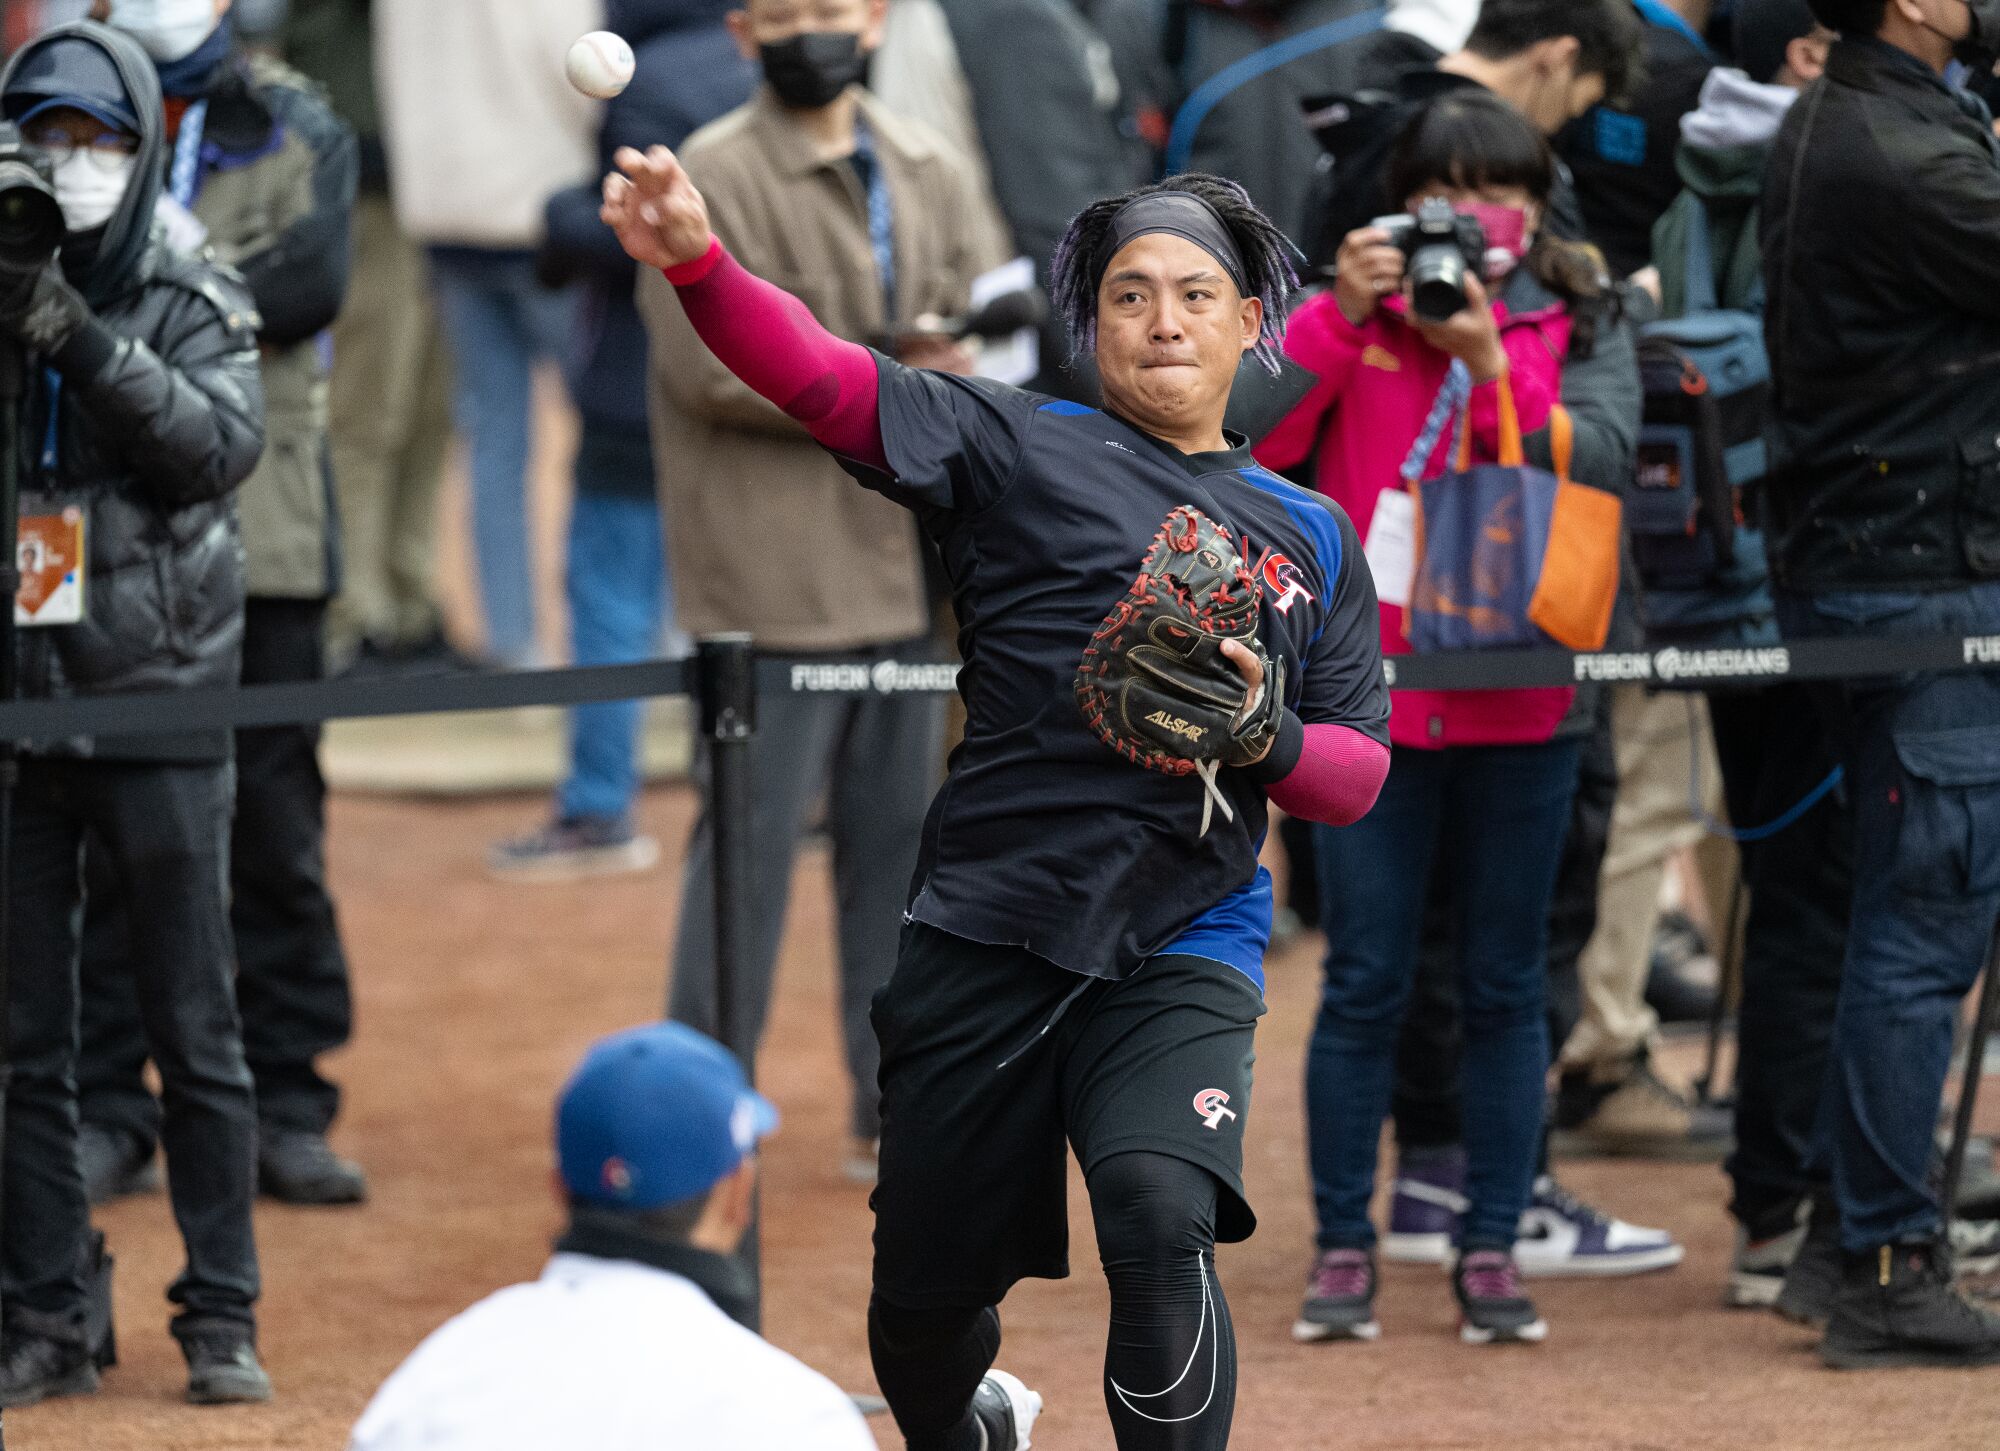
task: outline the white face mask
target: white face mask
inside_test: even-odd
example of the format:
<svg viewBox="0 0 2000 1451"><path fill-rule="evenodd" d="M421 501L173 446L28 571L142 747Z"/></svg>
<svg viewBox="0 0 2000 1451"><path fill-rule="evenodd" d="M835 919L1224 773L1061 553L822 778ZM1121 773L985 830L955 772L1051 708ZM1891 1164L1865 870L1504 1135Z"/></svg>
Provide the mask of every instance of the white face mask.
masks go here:
<svg viewBox="0 0 2000 1451"><path fill-rule="evenodd" d="M113 0L109 20L111 25L131 35L155 61L176 62L194 52L217 27L214 0Z"/></svg>
<svg viewBox="0 0 2000 1451"><path fill-rule="evenodd" d="M128 187L136 166L136 157L123 157L116 166L108 168L89 155L77 154L60 163L53 171L53 188L68 231L71 235L87 232L105 224L116 211Z"/></svg>

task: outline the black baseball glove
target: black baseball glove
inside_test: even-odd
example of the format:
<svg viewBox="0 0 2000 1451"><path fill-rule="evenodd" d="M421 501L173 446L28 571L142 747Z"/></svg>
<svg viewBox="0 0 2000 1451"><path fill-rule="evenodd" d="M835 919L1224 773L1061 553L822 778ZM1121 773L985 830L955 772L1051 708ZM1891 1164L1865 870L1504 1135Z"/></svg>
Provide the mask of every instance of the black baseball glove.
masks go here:
<svg viewBox="0 0 2000 1451"><path fill-rule="evenodd" d="M1248 766L1268 752L1283 715L1283 661L1269 658L1256 635L1261 603L1260 587L1228 531L1191 506L1182 506L1171 513L1144 557L1136 581L1092 637L1079 667L1075 688L1085 720L1105 742L1134 764L1171 775L1200 774L1206 791L1202 827L1204 835L1216 806L1231 821L1234 808L1215 782L1221 765ZM1236 640L1257 656L1264 666L1265 682L1255 697L1221 647Z"/></svg>

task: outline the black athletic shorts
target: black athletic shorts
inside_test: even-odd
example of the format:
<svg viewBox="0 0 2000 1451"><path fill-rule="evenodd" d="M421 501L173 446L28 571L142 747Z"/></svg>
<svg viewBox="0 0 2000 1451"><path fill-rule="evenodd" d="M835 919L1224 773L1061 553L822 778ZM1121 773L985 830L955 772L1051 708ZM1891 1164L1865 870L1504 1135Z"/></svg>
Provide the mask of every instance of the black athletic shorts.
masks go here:
<svg viewBox="0 0 2000 1451"><path fill-rule="evenodd" d="M1144 1150L1170 1155L1210 1170L1222 1185L1216 1239L1224 1243L1245 1240L1256 1226L1242 1184L1242 1141L1250 1104L1254 1025L1266 1009L1257 985L1236 969L1200 956L1156 956L1122 982L1088 978L1064 970L1024 949L975 943L917 921L905 924L896 973L874 1001L872 1017L881 1044L882 1132L879 1182L871 1202L876 1213L874 1288L886 1301L911 1308L997 1304L1022 1277L1061 1279L1068 1275L1067 1151L1071 1145L1086 1174L1117 1153Z"/></svg>

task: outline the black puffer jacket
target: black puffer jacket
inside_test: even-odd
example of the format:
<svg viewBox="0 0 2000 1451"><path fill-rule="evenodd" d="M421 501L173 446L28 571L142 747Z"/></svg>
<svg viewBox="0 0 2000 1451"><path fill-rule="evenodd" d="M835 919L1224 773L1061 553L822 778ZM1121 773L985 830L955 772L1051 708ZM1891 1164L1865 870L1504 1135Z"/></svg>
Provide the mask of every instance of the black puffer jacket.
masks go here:
<svg viewBox="0 0 2000 1451"><path fill-rule="evenodd" d="M234 685L239 674L244 598L243 558L230 495L257 465L264 439L254 305L233 272L170 253L152 226L163 169L163 121L155 68L134 42L112 30L86 22L60 28L21 51L0 81L1 99L27 57L58 36L83 36L111 55L144 127L137 169L118 210L91 247L65 246L63 271L91 305L93 319L59 352L55 382L35 366L23 440L28 489L87 507L86 622L21 632L22 694L39 697ZM217 738L100 743L100 753L143 757L224 754L227 741ZM53 471L44 459L51 401L55 410Z"/></svg>

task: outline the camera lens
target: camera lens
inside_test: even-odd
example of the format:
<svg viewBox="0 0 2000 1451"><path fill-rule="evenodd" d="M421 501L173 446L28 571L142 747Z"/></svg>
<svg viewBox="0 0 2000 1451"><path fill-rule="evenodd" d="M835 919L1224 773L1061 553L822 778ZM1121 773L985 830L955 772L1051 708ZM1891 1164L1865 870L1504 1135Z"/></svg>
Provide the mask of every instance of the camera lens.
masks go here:
<svg viewBox="0 0 2000 1451"><path fill-rule="evenodd" d="M1467 263L1457 243L1430 244L1419 248L1411 260L1408 271L1415 315L1422 321L1435 323L1444 322L1469 306L1466 285Z"/></svg>
<svg viewBox="0 0 2000 1451"><path fill-rule="evenodd" d="M0 271L31 272L40 269L55 252L64 237L65 227L61 211L51 188L32 167L15 159L0 160Z"/></svg>

